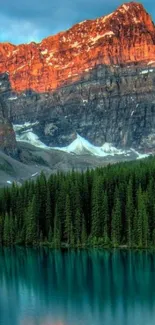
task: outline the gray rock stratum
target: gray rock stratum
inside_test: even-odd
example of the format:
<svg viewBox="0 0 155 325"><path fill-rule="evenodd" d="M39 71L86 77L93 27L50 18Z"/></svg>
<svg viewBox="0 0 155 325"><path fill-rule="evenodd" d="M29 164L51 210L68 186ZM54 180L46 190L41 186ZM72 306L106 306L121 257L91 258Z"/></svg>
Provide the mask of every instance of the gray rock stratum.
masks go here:
<svg viewBox="0 0 155 325"><path fill-rule="evenodd" d="M155 148L155 69L153 68L130 65L131 66L117 67L113 66L109 67L101 65L97 67L83 76L83 79L71 85L69 85L51 93L37 93L29 91L18 94L10 94L9 92L5 94L5 101L7 104L10 120L15 124L21 124L29 121L33 123L37 121L39 122L32 126L33 132L39 136L40 140L49 146L65 146L72 142L76 137L76 133L87 139L92 143L96 145L102 145L106 142L112 143L118 147L129 147L140 148L144 150Z"/></svg>

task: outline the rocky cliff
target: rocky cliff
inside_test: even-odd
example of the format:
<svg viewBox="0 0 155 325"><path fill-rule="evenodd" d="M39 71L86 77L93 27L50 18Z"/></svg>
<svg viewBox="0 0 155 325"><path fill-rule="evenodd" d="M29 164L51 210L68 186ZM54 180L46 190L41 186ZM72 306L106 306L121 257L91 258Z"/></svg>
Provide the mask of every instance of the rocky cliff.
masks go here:
<svg viewBox="0 0 155 325"><path fill-rule="evenodd" d="M85 21L74 26L69 30L47 38L39 44L33 43L16 46L6 43L0 44L0 73L6 73L12 89L5 92L4 98L7 104L8 113L11 121L15 124L31 121L31 132L35 133L48 146L66 146L76 138L77 133L96 145L101 145L105 142L112 142L115 146L140 148L145 151L154 149L155 141L155 27L150 17L141 4L131 2L123 5L110 15L93 20ZM24 132L28 132L29 126L25 126Z"/></svg>
<svg viewBox="0 0 155 325"><path fill-rule="evenodd" d="M15 134L11 123L8 117L8 113L7 106L4 99L3 100L3 96L5 97L6 92L9 92L10 88L10 85L8 80L7 75L3 74L4 75L0 75L0 149L1 149L7 153L13 155L13 157L16 153L16 143Z"/></svg>

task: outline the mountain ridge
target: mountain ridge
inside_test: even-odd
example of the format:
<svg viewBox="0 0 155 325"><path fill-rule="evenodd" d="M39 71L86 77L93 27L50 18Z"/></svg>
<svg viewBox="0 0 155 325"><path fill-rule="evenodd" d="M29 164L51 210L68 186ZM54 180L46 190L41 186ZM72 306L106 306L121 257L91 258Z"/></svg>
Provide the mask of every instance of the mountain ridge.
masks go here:
<svg viewBox="0 0 155 325"><path fill-rule="evenodd" d="M155 27L150 15L146 12L144 8L141 4L134 2L130 2L120 6L111 14L92 20L87 20L77 24L65 31L44 39L39 43L32 42L28 44L15 45L7 43L0 43L0 73L8 72L10 78L11 86L14 91L21 92L27 89L39 92L53 91L60 87L78 81L82 75L86 73L98 65L104 64L108 65L129 64L137 62L142 64L153 61L155 54ZM151 63L154 67L155 62Z"/></svg>

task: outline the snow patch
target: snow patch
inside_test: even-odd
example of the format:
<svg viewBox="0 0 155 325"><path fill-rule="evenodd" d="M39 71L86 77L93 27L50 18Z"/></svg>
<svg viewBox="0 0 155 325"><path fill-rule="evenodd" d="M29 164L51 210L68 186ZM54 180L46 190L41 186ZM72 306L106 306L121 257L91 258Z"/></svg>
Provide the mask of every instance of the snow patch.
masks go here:
<svg viewBox="0 0 155 325"><path fill-rule="evenodd" d="M38 136L31 131L28 130L27 132L24 132L21 134L20 135L16 134L16 140L20 142L26 142L37 147L45 149L49 149L49 147L44 144L44 143L40 141Z"/></svg>
<svg viewBox="0 0 155 325"><path fill-rule="evenodd" d="M61 69L65 69L72 66L72 63L70 61L68 64L64 65L63 66Z"/></svg>
<svg viewBox="0 0 155 325"><path fill-rule="evenodd" d="M7 181L7 184L12 184L12 182L11 181Z"/></svg>
<svg viewBox="0 0 155 325"><path fill-rule="evenodd" d="M16 130L16 136L16 140L20 142L26 142L34 146L45 149L52 150L58 150L63 151L69 153L73 153L78 155L83 154L89 154L101 157L120 155L125 154L125 151L123 151L112 146L111 144L107 143L100 147L92 145L91 143L79 135L77 133L77 138L69 145L65 147L49 147L39 140L39 138L35 133L34 134L32 129L30 129L26 130L19 134L17 132L23 128L23 125L18 125L18 129L17 126L14 126L14 130ZM33 124L32 122L31 125Z"/></svg>
<svg viewBox="0 0 155 325"><path fill-rule="evenodd" d="M84 24L84 23L88 20L85 20L79 23L77 24L80 25Z"/></svg>
<svg viewBox="0 0 155 325"><path fill-rule="evenodd" d="M140 22L135 16L133 19L136 24L140 23Z"/></svg>
<svg viewBox="0 0 155 325"><path fill-rule="evenodd" d="M100 39L105 37L106 36L111 36L115 35L113 31L108 31L110 32L107 32L101 35L98 35L95 37L90 38L91 42L94 43Z"/></svg>
<svg viewBox="0 0 155 325"><path fill-rule="evenodd" d="M155 70L153 69L146 69L148 70L144 70L139 73L142 74L146 74L150 72L153 72Z"/></svg>
<svg viewBox="0 0 155 325"><path fill-rule="evenodd" d="M149 61L147 65L150 65L155 63L155 61Z"/></svg>
<svg viewBox="0 0 155 325"><path fill-rule="evenodd" d="M102 23L105 23L112 15L113 17L113 13L112 13L108 15L107 15L101 19Z"/></svg>
<svg viewBox="0 0 155 325"><path fill-rule="evenodd" d="M15 72L23 68L24 67L26 66L24 65L23 65L19 67L15 70Z"/></svg>
<svg viewBox="0 0 155 325"><path fill-rule="evenodd" d="M56 149L59 150L69 153L73 153L78 155L83 154L89 153L90 154L101 157L105 157L111 155L109 156L114 156L115 154L120 155L121 155L125 152L123 150L117 149L110 144L109 143L105 143L104 145L100 147L92 145L90 142L79 135L77 133L77 138L69 145L65 147L56 147L52 149Z"/></svg>
<svg viewBox="0 0 155 325"><path fill-rule="evenodd" d="M64 35L62 39L65 43L66 40L66 37Z"/></svg>
<svg viewBox="0 0 155 325"><path fill-rule="evenodd" d="M38 173L38 172L35 173L30 176L34 177L39 174Z"/></svg>
<svg viewBox="0 0 155 325"><path fill-rule="evenodd" d="M16 96L15 97L11 97L7 99L9 100L15 100L19 97Z"/></svg>
<svg viewBox="0 0 155 325"><path fill-rule="evenodd" d="M137 156L136 160L137 158L137 160L140 159L146 158L150 156L152 154L150 153L146 154L142 154L135 150L136 149L131 148L131 151L135 153Z"/></svg>
<svg viewBox="0 0 155 325"><path fill-rule="evenodd" d="M124 10L127 11L129 10L129 6L125 4L124 3L121 7L120 9L119 7L119 11L124 12Z"/></svg>
<svg viewBox="0 0 155 325"><path fill-rule="evenodd" d="M152 153L145 154L141 154L134 149L132 148L129 150L123 150L115 148L112 144L108 143L106 143L102 146L101 147L92 145L89 141L85 139L78 134L77 133L77 138L69 145L65 147L49 147L39 140L39 137L34 133L33 133L32 129L27 129L29 130L24 131L20 134L16 133L16 140L22 142L26 142L36 147L37 147L48 150L59 150L68 153L80 155L83 154L89 154L100 157L105 157L110 156L121 155L130 156L131 152L132 152L136 155L136 159L140 159L148 157ZM16 132L20 130L27 125L33 125L37 123L30 123L28 122L23 125L13 126L16 131ZM36 173L31 175L32 177L36 176Z"/></svg>
<svg viewBox="0 0 155 325"><path fill-rule="evenodd" d="M20 50L18 49L17 49L12 52L13 54L18 52Z"/></svg>
<svg viewBox="0 0 155 325"><path fill-rule="evenodd" d="M78 44L80 43L76 41L76 42L73 43L71 47L73 48L76 47L80 47L82 45Z"/></svg>
<svg viewBox="0 0 155 325"><path fill-rule="evenodd" d="M14 131L17 132L25 128L34 126L35 125L39 124L39 122L37 121L33 123L29 122L25 122L24 124L14 124L13 127Z"/></svg>
<svg viewBox="0 0 155 325"><path fill-rule="evenodd" d="M127 11L129 10L129 6L124 4L123 5L122 7Z"/></svg>
<svg viewBox="0 0 155 325"><path fill-rule="evenodd" d="M53 56L53 53L49 53L48 59L47 57L46 59L47 64Z"/></svg>
<svg viewBox="0 0 155 325"><path fill-rule="evenodd" d="M48 50L46 49L42 51L41 52L42 55L46 55L48 52Z"/></svg>

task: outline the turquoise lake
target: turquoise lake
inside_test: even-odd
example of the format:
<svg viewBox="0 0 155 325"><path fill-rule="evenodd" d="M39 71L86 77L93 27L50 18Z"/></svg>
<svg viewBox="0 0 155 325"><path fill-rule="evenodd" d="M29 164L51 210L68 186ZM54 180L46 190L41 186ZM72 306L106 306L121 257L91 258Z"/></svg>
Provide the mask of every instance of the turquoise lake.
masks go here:
<svg viewBox="0 0 155 325"><path fill-rule="evenodd" d="M155 325L155 253L139 251L135 252L122 250L110 251L95 250L63 251L44 249L30 249L18 248L12 249L6 248L0 250L0 325Z"/></svg>

